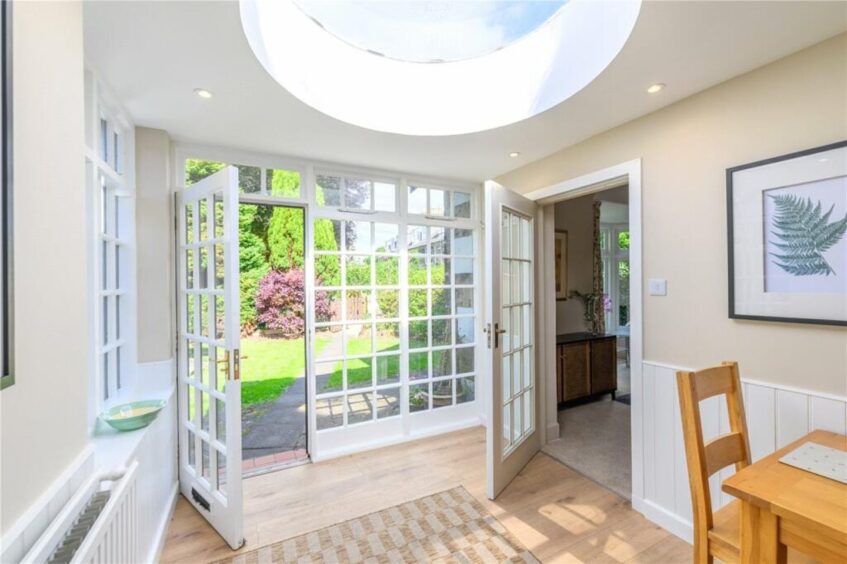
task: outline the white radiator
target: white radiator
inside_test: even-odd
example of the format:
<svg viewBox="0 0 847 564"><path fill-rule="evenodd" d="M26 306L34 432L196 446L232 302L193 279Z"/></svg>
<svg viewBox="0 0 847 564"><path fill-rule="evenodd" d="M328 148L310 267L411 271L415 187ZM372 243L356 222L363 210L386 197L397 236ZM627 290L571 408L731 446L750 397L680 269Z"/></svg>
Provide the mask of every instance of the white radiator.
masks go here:
<svg viewBox="0 0 847 564"><path fill-rule="evenodd" d="M110 474L94 476L71 499L23 559L24 563L74 563L133 564L140 562L138 540L138 522L137 477L138 462L134 461L129 468Z"/></svg>

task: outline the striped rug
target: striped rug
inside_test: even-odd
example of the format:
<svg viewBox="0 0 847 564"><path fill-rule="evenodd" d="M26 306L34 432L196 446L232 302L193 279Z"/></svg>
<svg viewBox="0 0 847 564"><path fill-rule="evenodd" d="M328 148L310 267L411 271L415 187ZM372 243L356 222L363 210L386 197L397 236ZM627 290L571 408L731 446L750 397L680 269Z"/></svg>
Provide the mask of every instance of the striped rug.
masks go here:
<svg viewBox="0 0 847 564"><path fill-rule="evenodd" d="M500 562L537 562L533 555L519 544L515 538L462 487L458 487L409 502L241 554L219 563L246 564L293 562L303 563L414 562L446 562L477 563Z"/></svg>

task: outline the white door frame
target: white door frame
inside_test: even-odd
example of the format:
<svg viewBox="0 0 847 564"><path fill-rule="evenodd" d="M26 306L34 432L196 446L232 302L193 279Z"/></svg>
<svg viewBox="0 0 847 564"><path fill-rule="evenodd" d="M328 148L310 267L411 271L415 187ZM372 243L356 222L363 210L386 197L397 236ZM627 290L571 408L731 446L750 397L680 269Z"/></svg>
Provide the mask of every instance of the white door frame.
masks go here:
<svg viewBox="0 0 847 564"><path fill-rule="evenodd" d="M643 468L643 407L642 374L643 346L643 307L642 216L641 158L638 158L524 194L527 198L537 201L545 211L546 205L590 194L627 184L629 188L630 265L630 286L631 426L632 482L631 486L633 506L638 510L644 491ZM546 419L546 425L540 425L545 432L542 438L542 444L559 437L560 430L557 418L555 344L548 339L538 342L539 354L543 355L545 369L537 371L539 375L546 375L545 387L538 386L545 392L543 413ZM538 301L540 322L548 335L556 335L554 275L551 261L542 261L541 265L549 265L539 277L541 293ZM540 213L539 231L543 232L544 242L543 248L554 248L554 220L552 214Z"/></svg>

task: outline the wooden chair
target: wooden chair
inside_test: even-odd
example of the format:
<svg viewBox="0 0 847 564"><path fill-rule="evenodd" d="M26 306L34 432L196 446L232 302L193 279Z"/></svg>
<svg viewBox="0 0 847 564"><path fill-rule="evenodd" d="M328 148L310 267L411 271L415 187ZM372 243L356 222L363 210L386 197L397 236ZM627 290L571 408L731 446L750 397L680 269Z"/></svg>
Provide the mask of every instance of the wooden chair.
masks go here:
<svg viewBox="0 0 847 564"><path fill-rule="evenodd" d="M682 371L677 372L677 381L692 502L693 515L694 563L712 563L714 557L726 562L737 562L740 558L740 502L734 501L717 511L712 512L709 477L733 463L737 471L749 465L751 457L737 362L724 362L719 366L694 372ZM705 443L704 439L699 406L701 401L717 395L725 395L731 431Z"/></svg>

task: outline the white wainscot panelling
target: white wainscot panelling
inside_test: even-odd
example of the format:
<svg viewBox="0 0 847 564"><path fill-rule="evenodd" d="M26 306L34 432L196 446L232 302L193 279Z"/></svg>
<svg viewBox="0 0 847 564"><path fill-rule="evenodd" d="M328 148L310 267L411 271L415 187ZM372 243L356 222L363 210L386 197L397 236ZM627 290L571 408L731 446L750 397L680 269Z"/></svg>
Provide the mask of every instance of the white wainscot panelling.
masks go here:
<svg viewBox="0 0 847 564"><path fill-rule="evenodd" d="M676 371L687 369L646 361L642 369L643 427L643 499L632 498L633 506L655 522L686 540L691 542L691 502L676 382ZM847 398L790 388L742 378L742 384L752 456L755 461L813 430L820 429L847 434ZM701 420L706 441L729 431L729 423L724 396L716 396L701 403ZM732 501L732 497L721 491L720 484L735 471L731 466L716 473L710 480L710 492L714 509Z"/></svg>

